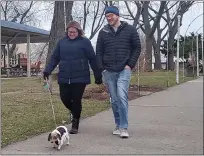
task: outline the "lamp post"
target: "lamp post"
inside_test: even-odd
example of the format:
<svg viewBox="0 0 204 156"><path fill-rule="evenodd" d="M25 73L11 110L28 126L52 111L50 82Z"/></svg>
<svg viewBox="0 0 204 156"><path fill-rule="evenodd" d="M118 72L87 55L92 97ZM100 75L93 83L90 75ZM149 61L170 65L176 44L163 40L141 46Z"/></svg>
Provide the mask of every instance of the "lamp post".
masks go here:
<svg viewBox="0 0 204 156"><path fill-rule="evenodd" d="M199 75L199 41L198 34L199 36L198 32L200 29L204 27L204 25L201 26L201 27L197 29L196 34L197 35L196 40L196 48L197 46L196 51L196 55L197 57L196 56L197 60L197 78ZM202 61L203 59L203 35L201 35L201 40L202 44L201 42L202 48Z"/></svg>
<svg viewBox="0 0 204 156"><path fill-rule="evenodd" d="M180 21L181 17L182 16L178 15L178 25L177 40L177 52L176 67L176 83L179 84L179 51L180 45L179 47L180 41L179 43L180 39Z"/></svg>
<svg viewBox="0 0 204 156"><path fill-rule="evenodd" d="M196 62L197 70L196 68L197 72L197 78L199 75L199 59L198 55L199 57L198 48L198 35L197 33L196 40Z"/></svg>
<svg viewBox="0 0 204 156"><path fill-rule="evenodd" d="M168 27L167 38L167 53L166 57L167 55L166 59L166 63L167 77L167 87L169 87L169 70L168 72L169 68L168 70L169 62L168 63L169 55L169 41L168 43L169 39L169 25L168 23Z"/></svg>
<svg viewBox="0 0 204 156"><path fill-rule="evenodd" d="M199 41L198 34L199 36L198 32L200 29L204 27L204 25L201 26L201 27L197 29L195 34L197 35L196 38L196 58L197 62L196 60L197 72L197 78L199 75L199 50L198 52L199 48ZM201 35L201 44L202 48L201 53L202 51L202 62L203 60L203 35Z"/></svg>
<svg viewBox="0 0 204 156"><path fill-rule="evenodd" d="M202 41L201 45L202 43L202 65L203 75L204 77L204 73L203 66L204 68L203 63L204 62L203 59L204 59L203 56L203 52L204 52L203 48L204 36L204 31L203 29Z"/></svg>
<svg viewBox="0 0 204 156"><path fill-rule="evenodd" d="M201 45L202 43L202 67L203 65L203 44L204 38L203 40L204 36L204 31L203 29L202 41ZM204 69L203 71L203 77L204 75Z"/></svg>

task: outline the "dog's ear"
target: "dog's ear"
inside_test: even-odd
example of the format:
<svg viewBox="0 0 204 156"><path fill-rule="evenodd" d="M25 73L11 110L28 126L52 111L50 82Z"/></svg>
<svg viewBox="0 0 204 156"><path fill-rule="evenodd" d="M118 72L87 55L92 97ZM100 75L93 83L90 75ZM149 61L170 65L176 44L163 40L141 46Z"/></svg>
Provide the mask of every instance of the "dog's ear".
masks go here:
<svg viewBox="0 0 204 156"><path fill-rule="evenodd" d="M48 141L52 140L51 139L51 133L49 133L48 137Z"/></svg>
<svg viewBox="0 0 204 156"><path fill-rule="evenodd" d="M60 141L61 139L61 135L59 134L57 134L57 136L59 139Z"/></svg>

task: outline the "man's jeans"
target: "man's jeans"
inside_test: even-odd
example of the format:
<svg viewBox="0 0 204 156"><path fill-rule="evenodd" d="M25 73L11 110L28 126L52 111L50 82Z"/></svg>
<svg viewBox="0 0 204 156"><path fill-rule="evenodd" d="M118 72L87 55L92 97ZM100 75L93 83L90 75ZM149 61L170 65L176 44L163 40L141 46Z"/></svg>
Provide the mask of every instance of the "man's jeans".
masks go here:
<svg viewBox="0 0 204 156"><path fill-rule="evenodd" d="M107 71L103 72L103 77L108 88L111 98L112 108L115 120L115 123L118 128L128 128L128 92L131 76L131 70L125 68L123 71L119 72L111 72Z"/></svg>

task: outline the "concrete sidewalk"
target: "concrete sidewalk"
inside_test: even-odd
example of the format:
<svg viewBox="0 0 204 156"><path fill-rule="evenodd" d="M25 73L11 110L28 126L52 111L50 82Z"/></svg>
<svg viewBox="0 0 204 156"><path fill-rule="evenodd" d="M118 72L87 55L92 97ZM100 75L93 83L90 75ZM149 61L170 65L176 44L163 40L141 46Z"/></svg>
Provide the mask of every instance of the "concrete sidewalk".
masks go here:
<svg viewBox="0 0 204 156"><path fill-rule="evenodd" d="M48 133L37 136L8 146L2 149L2 154L29 154L27 155L36 154L41 155L46 154L50 155L75 154L93 154L136 154L194 154L203 154L203 78L199 78L199 79L179 85L161 92L159 92L134 100L129 103L129 127L130 139L121 139L120 137L111 135L114 128L113 119L111 110L105 111L100 113L95 116L85 119L81 121L79 134L75 135L70 135L70 146L62 147L61 151L54 150L47 140Z"/></svg>

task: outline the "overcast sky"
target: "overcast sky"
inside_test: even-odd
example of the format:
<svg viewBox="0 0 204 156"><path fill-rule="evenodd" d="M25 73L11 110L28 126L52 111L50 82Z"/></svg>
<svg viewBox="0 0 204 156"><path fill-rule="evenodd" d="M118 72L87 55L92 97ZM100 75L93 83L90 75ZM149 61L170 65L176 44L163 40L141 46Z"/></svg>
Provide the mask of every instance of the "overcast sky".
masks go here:
<svg viewBox="0 0 204 156"><path fill-rule="evenodd" d="M184 16L183 23L183 25L181 27L181 34L184 35L188 27L188 26L198 15L203 14L203 4L201 3L197 4L194 4ZM187 33L189 32L198 31L196 30L200 29L199 30L198 33L202 33L203 32L203 28L199 29L200 27L203 26L203 15L202 15L196 19L191 25L189 28Z"/></svg>

